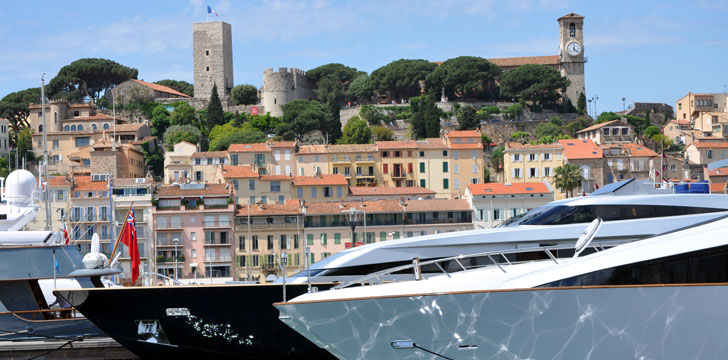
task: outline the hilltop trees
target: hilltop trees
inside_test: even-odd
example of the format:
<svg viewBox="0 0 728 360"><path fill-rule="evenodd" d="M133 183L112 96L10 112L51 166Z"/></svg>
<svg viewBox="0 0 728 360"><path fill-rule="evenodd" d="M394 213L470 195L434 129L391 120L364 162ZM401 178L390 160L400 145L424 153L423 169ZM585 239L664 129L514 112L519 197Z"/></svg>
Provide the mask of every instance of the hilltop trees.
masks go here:
<svg viewBox="0 0 728 360"><path fill-rule="evenodd" d="M369 76L365 73L359 73L354 79L349 86L348 96L354 100L357 100L362 102L366 102L372 97L373 93L371 82Z"/></svg>
<svg viewBox="0 0 728 360"><path fill-rule="evenodd" d="M453 98L458 97L462 99L468 98L489 99L494 97L492 91L494 87L494 81L501 73L500 68L494 64L483 58L471 56L460 56L446 61L432 71L426 78L426 88L435 95L439 94L441 88L445 88L445 93L448 97Z"/></svg>
<svg viewBox="0 0 728 360"><path fill-rule="evenodd" d="M168 79L164 79L156 82L155 83L160 85L167 86L182 93L191 97L195 96L194 95L194 85L185 81L180 81Z"/></svg>
<svg viewBox="0 0 728 360"><path fill-rule="evenodd" d="M282 106L283 114L283 123L277 126L276 133L281 136L286 140L302 140L304 135L310 131L320 129L323 131L327 130L322 124L330 124L332 116L329 110L322 104L316 101L304 100L294 100Z"/></svg>
<svg viewBox="0 0 728 360"><path fill-rule="evenodd" d="M7 95L0 100L0 117L8 119L10 123L10 127L12 131L10 140L12 145L16 143L18 132L23 128L29 126L28 116L31 114L28 107L30 103L40 103L40 88L30 88L25 90L14 92Z"/></svg>
<svg viewBox="0 0 728 360"><path fill-rule="evenodd" d="M470 106L462 106L457 110L456 115L459 124L458 129L461 130L470 130L478 128L480 124L480 120L478 117L477 111L474 107Z"/></svg>
<svg viewBox="0 0 728 360"><path fill-rule="evenodd" d="M564 91L569 84L569 80L562 76L557 70L545 65L522 65L522 66L504 73L500 82L502 96L521 99L532 102L539 105L551 103L555 103L561 96L559 91Z"/></svg>
<svg viewBox="0 0 728 360"><path fill-rule="evenodd" d="M338 142L340 144L367 144L372 142L372 130L368 125L367 121L362 119L357 116L354 116L347 121L343 131L343 135Z"/></svg>
<svg viewBox="0 0 728 360"><path fill-rule="evenodd" d="M250 105L257 104L258 100L257 93L258 89L253 85L245 84L241 84L243 85L238 85L233 88L231 94L234 105Z"/></svg>
<svg viewBox="0 0 728 360"><path fill-rule="evenodd" d="M413 111L413 115L410 121L412 128L412 134L416 139L440 136L440 119L443 114L441 109L437 107L433 98L431 95L420 95L422 96L410 98L410 103Z"/></svg>
<svg viewBox="0 0 728 360"><path fill-rule="evenodd" d="M332 143L341 137L341 125L339 113L340 105L346 95L345 88L345 84L350 84L359 73L357 69L337 63L330 63L307 71L306 75L315 85L315 94L320 101L325 104L331 114L326 123L321 123L321 128L324 133L328 135Z"/></svg>
<svg viewBox="0 0 728 360"><path fill-rule="evenodd" d="M214 84L212 90L209 103L208 104L206 118L206 128L209 132L214 126L224 124L224 113L218 93L217 89L216 84Z"/></svg>
<svg viewBox="0 0 728 360"><path fill-rule="evenodd" d="M428 75L438 66L430 61L419 59L415 60L405 59L399 59L379 68L372 72L370 78L373 89L381 94L387 93L394 98L408 98L416 96L420 94L420 80L425 80Z"/></svg>
<svg viewBox="0 0 728 360"><path fill-rule="evenodd" d="M183 141L186 141L193 144L198 144L202 136L200 130L194 126L190 125L171 125L165 132L163 136L164 142L169 149L176 144Z"/></svg>
<svg viewBox="0 0 728 360"><path fill-rule="evenodd" d="M57 75L48 83L48 98L63 98L73 101L81 101L84 97L88 97L95 101L99 99L100 94L114 86L130 79L136 79L138 74L138 70L133 68L127 67L110 60L98 58L83 58L61 68Z"/></svg>

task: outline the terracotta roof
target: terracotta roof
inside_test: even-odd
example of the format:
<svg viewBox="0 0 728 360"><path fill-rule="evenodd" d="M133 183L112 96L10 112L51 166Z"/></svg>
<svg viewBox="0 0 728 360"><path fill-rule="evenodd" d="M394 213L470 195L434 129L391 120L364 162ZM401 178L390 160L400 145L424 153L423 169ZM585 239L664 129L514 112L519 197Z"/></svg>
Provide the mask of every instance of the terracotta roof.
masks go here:
<svg viewBox="0 0 728 360"><path fill-rule="evenodd" d="M561 146L562 144L564 151L564 156L570 160L603 158L603 150L590 139L563 139L558 141Z"/></svg>
<svg viewBox="0 0 728 360"><path fill-rule="evenodd" d="M153 90L165 93L176 95L179 97L182 97L189 98L190 96L180 92L170 87L158 84L146 82L141 80L133 79L130 80L150 88Z"/></svg>
<svg viewBox="0 0 728 360"><path fill-rule="evenodd" d="M269 143L271 148L286 148L295 147L296 143L295 141L286 142L280 141L272 141L270 142Z"/></svg>
<svg viewBox="0 0 728 360"><path fill-rule="evenodd" d="M406 140L404 141L379 141L375 142L376 148L381 151L383 150L404 149L416 149L417 145L416 141L412 140Z"/></svg>
<svg viewBox="0 0 728 360"><path fill-rule="evenodd" d="M56 186L70 186L70 182L68 178L64 176L51 176L49 182L51 187Z"/></svg>
<svg viewBox="0 0 728 360"><path fill-rule="evenodd" d="M377 200L375 201L351 201L339 202L311 201L305 203L307 215L339 214L343 215L343 211L353 208L366 211L366 213L401 213L402 211L399 200Z"/></svg>
<svg viewBox="0 0 728 360"><path fill-rule="evenodd" d="M287 175L261 175L260 178L261 180L270 181L289 180L291 180L291 176Z"/></svg>
<svg viewBox="0 0 728 360"><path fill-rule="evenodd" d="M226 166L222 168L221 172L223 177L227 179L228 178L258 178L258 173L251 168L253 167L246 165L238 165L236 166Z"/></svg>
<svg viewBox="0 0 728 360"><path fill-rule="evenodd" d="M203 195L226 195L230 194L230 190L228 184L205 184L204 189L181 189L179 185L162 185L157 192L157 196L162 197L196 196Z"/></svg>
<svg viewBox="0 0 728 360"><path fill-rule="evenodd" d="M646 146L632 143L626 143L624 144L620 144L625 150L629 151L630 156L635 157L656 157L659 155L647 147Z"/></svg>
<svg viewBox="0 0 728 360"><path fill-rule="evenodd" d="M433 195L437 192L421 187L392 187L388 186L372 187L362 187L359 186L355 187L349 187L349 196L378 196L395 195Z"/></svg>
<svg viewBox="0 0 728 360"><path fill-rule="evenodd" d="M142 139L133 141L132 143L136 145L141 145L143 144L154 140L158 138L155 136L147 136Z"/></svg>
<svg viewBox="0 0 728 360"><path fill-rule="evenodd" d="M439 211L472 211L467 200L463 199L427 199L423 200L405 200L405 212L416 212Z"/></svg>
<svg viewBox="0 0 728 360"><path fill-rule="evenodd" d="M518 142L507 142L506 145L505 150L526 150L524 149L533 150L563 150L563 146L560 144L522 144Z"/></svg>
<svg viewBox="0 0 728 360"><path fill-rule="evenodd" d="M569 13L559 18L558 20L565 19L583 19L584 17L584 16L574 13Z"/></svg>
<svg viewBox="0 0 728 360"><path fill-rule="evenodd" d="M129 123L127 124L117 124L116 127L116 132L135 132L142 128L146 126L146 124L140 123ZM111 128L103 131L112 132L113 132L114 128L113 127Z"/></svg>
<svg viewBox="0 0 728 360"><path fill-rule="evenodd" d="M718 182L720 183L711 183L710 186L710 192L713 193L725 193L726 191L726 183Z"/></svg>
<svg viewBox="0 0 728 360"><path fill-rule="evenodd" d="M297 153L300 154L324 154L327 152L326 147L325 145L304 145L300 146Z"/></svg>
<svg viewBox="0 0 728 360"><path fill-rule="evenodd" d="M204 158L202 157L211 158L220 158L229 156L227 151L209 151L207 152L197 152L193 153L190 157L193 158Z"/></svg>
<svg viewBox="0 0 728 360"><path fill-rule="evenodd" d="M85 145L87 146L80 147L77 151L72 153L68 155L69 158L90 159L90 155L91 145Z"/></svg>
<svg viewBox="0 0 728 360"><path fill-rule="evenodd" d="M723 167L712 170L707 170L707 167L706 170L706 174L709 176L728 176L728 167Z"/></svg>
<svg viewBox="0 0 728 360"><path fill-rule="evenodd" d="M448 148L443 138L429 138L422 140L417 140L416 142L418 150L419 149L446 149Z"/></svg>
<svg viewBox="0 0 728 360"><path fill-rule="evenodd" d="M378 150L374 144L347 144L343 145L328 145L328 153L343 153L364 152L375 152Z"/></svg>
<svg viewBox="0 0 728 360"><path fill-rule="evenodd" d="M108 190L107 181L91 181L91 176L77 176L74 178L75 186L73 186L73 190L84 191L101 191Z"/></svg>
<svg viewBox="0 0 728 360"><path fill-rule="evenodd" d="M330 175L308 176L292 176L293 185L298 186L328 185L348 185L348 181L346 179L344 175L338 174L340 175Z"/></svg>
<svg viewBox="0 0 728 360"><path fill-rule="evenodd" d="M444 136L449 137L476 137L480 138L482 133L478 130L451 130Z"/></svg>
<svg viewBox="0 0 728 360"><path fill-rule="evenodd" d="M99 120L111 120L115 119L111 116L103 113L96 113L96 114L89 116L81 116L63 119L63 122L86 121ZM118 117L117 120L121 120Z"/></svg>
<svg viewBox="0 0 728 360"><path fill-rule="evenodd" d="M540 65L560 65L560 57L557 55L549 55L547 56L538 56L520 57L498 58L492 58L487 60L496 65L500 67L515 67L529 64Z"/></svg>
<svg viewBox="0 0 728 360"><path fill-rule="evenodd" d="M551 192L543 182L526 182L522 183L493 183L473 184L469 184L468 187L473 195L499 195L522 194L532 194L549 193Z"/></svg>
<svg viewBox="0 0 728 360"><path fill-rule="evenodd" d="M694 146L697 148L728 148L728 142L694 142L687 146Z"/></svg>
<svg viewBox="0 0 728 360"><path fill-rule="evenodd" d="M602 128L603 127L611 125L628 126L632 126L619 120L611 120L613 121L602 122L604 123L595 124L589 127L583 129L579 131L577 131L577 134ZM619 124L616 123L621 123Z"/></svg>
<svg viewBox="0 0 728 360"><path fill-rule="evenodd" d="M451 143L449 144L449 148L454 149L481 149L483 148L483 144L479 142L478 143L468 144L469 143L463 144Z"/></svg>
<svg viewBox="0 0 728 360"><path fill-rule="evenodd" d="M301 214L301 210L300 205L296 202L287 202L284 204L253 204L250 208L250 216L288 215L296 215ZM238 205L236 212L236 216L240 217L244 217L248 216L248 209L249 205Z"/></svg>
<svg viewBox="0 0 728 360"><path fill-rule="evenodd" d="M270 151L266 143L253 143L251 144L231 144L228 149L228 152L265 152Z"/></svg>

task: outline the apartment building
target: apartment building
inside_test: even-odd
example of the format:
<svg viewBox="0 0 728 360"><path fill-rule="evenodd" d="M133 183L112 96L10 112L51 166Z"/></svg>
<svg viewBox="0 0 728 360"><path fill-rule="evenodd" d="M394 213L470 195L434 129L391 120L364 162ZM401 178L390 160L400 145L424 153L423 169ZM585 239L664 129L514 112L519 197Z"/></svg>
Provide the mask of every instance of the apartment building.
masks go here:
<svg viewBox="0 0 728 360"><path fill-rule="evenodd" d="M551 189L555 188L554 183L555 169L565 163L563 155L564 148L560 143L550 144L539 144L535 145L512 142L508 142L505 147L504 154L504 183L511 183L536 182L548 182ZM554 193L557 200L565 198L567 195L558 191Z"/></svg>
<svg viewBox="0 0 728 360"><path fill-rule="evenodd" d="M666 138L673 140L675 144L689 145L693 140L692 131L693 129L690 120L677 120L672 120L667 123L663 126L662 132Z"/></svg>
<svg viewBox="0 0 728 360"><path fill-rule="evenodd" d="M182 141L174 145L165 152L164 167L164 176L163 183L168 184L186 182L191 179L192 169L192 155L196 153L198 148L197 145L184 141Z"/></svg>
<svg viewBox="0 0 728 360"><path fill-rule="evenodd" d="M113 178L141 178L145 176L145 168L144 153L133 145L114 143L105 139L101 139L93 144L82 147L75 152L68 155L68 159L71 164L69 172L75 176L85 176L111 174Z"/></svg>
<svg viewBox="0 0 728 360"><path fill-rule="evenodd" d="M351 186L375 186L382 183L382 175L378 172L379 154L374 144L349 144L345 145L328 145L327 150L329 157L329 173L333 175L343 175ZM401 168L399 173L394 173L394 168L392 175L402 176L405 170ZM384 174L384 165L382 172Z"/></svg>
<svg viewBox="0 0 728 360"><path fill-rule="evenodd" d="M327 150L328 145L302 145L298 147L297 158L297 162L296 164L298 168L297 175L300 176L305 176L326 175L330 174L328 165L329 157Z"/></svg>
<svg viewBox="0 0 728 360"><path fill-rule="evenodd" d="M51 208L51 218L52 230L62 229L64 222L68 224L68 232L71 233L68 214L71 207L71 193L72 183L70 178L65 176L51 176L48 182L49 184ZM37 216L25 226L27 230L44 230L46 225L46 217L44 209L45 203L42 199L39 203L40 209Z"/></svg>
<svg viewBox="0 0 728 360"><path fill-rule="evenodd" d="M155 272L154 262L150 256L155 254L153 246L152 192L151 178L119 178L113 180L112 195L114 210L113 214L115 226L113 236L114 240L120 233L128 211L133 205L135 220L138 246L140 257L140 272ZM120 263L124 271L121 275L124 282L130 281L131 267L131 260L128 247L120 243L117 251L121 252Z"/></svg>
<svg viewBox="0 0 728 360"><path fill-rule="evenodd" d="M348 193L349 182L345 176L340 174L337 175L334 174L330 175L306 176L293 176L291 180L292 182L292 190L294 194L293 198L309 201L337 201L344 200Z"/></svg>
<svg viewBox="0 0 728 360"><path fill-rule="evenodd" d="M436 192L436 198L451 198L453 193L450 154L450 150L447 145L444 138L429 138L416 141L417 147L417 185L431 190Z"/></svg>
<svg viewBox="0 0 728 360"><path fill-rule="evenodd" d="M178 278L231 277L233 273L233 218L235 214L234 187L229 184L182 183L184 184L162 185L155 194L155 205L152 209L156 254L156 270L171 277L175 271L175 254L177 258L177 274Z"/></svg>
<svg viewBox="0 0 728 360"><path fill-rule="evenodd" d="M111 206L107 176L76 176L72 178L70 202L69 234L73 242L79 246L82 254L89 253L93 233L99 233L102 254L110 255L115 239L112 239L111 224Z"/></svg>
<svg viewBox="0 0 728 360"><path fill-rule="evenodd" d="M451 161L452 193L455 195L463 194L467 188L467 184L478 184L483 182L484 173L483 146L481 132L478 130L454 131L447 132L444 136L450 152Z"/></svg>
<svg viewBox="0 0 728 360"><path fill-rule="evenodd" d="M725 159L728 151L728 142L693 142L685 148L685 153L689 163L691 164L704 166L711 162L719 160Z"/></svg>
<svg viewBox="0 0 728 360"><path fill-rule="evenodd" d="M646 147L642 145L631 143L617 144L601 145L603 155L607 162L607 171L606 182L609 183L631 178L648 178L651 176L652 164L652 159L656 158L658 154Z"/></svg>
<svg viewBox="0 0 728 360"><path fill-rule="evenodd" d="M376 141L375 146L379 153L379 159L381 159L378 165L382 180L381 185L391 187L411 187L416 186L417 174L415 171L415 166L417 158L417 143L413 140L408 140L404 141Z"/></svg>
<svg viewBox="0 0 728 360"><path fill-rule="evenodd" d="M614 120L597 124L596 124L581 130L576 133L578 139L591 139L595 144L599 145L615 143L629 143L633 141L634 137L634 126L620 120Z"/></svg>
<svg viewBox="0 0 728 360"><path fill-rule="evenodd" d="M194 182L203 183L218 183L221 179L216 178L221 167L225 165L229 164L228 151L210 151L208 152L195 152L190 157L192 178L190 180Z"/></svg>
<svg viewBox="0 0 728 360"><path fill-rule="evenodd" d="M262 185L257 184L260 176L250 165L239 165L237 166L222 166L218 168L217 178L222 178L222 182L227 184L232 183L236 191L236 204L255 204L259 199L257 198L258 190Z"/></svg>
<svg viewBox="0 0 728 360"><path fill-rule="evenodd" d="M391 200L404 199L408 200L425 199L434 199L436 195L436 192L419 186L407 187L379 186L377 187L349 187L349 191L347 199L353 201L359 200L363 201L384 200Z"/></svg>
<svg viewBox="0 0 728 360"><path fill-rule="evenodd" d="M297 145L295 142L280 142L268 141L264 143L244 144L231 144L228 149L228 153L230 158L230 165L252 165L260 175L287 175L292 174L295 167L295 156Z"/></svg>
<svg viewBox="0 0 728 360"><path fill-rule="evenodd" d="M9 137L10 123L8 119L0 118L0 157L10 160L10 141Z"/></svg>
<svg viewBox="0 0 728 360"><path fill-rule="evenodd" d="M610 172L605 163L602 149L590 139L562 139L557 142L563 147L563 152L566 163L573 164L579 168L584 179L578 188L574 189L574 193L590 193L605 184L605 175Z"/></svg>
<svg viewBox="0 0 728 360"><path fill-rule="evenodd" d="M695 119L703 112L728 112L727 99L728 95L717 93L688 93L688 94L677 100L675 108L676 114L676 118L679 120L688 120L694 123ZM694 126L696 129L703 130L700 123L695 123Z"/></svg>
<svg viewBox="0 0 728 360"><path fill-rule="evenodd" d="M526 213L532 209L546 204L554 200L554 192L548 182L526 182L522 183L499 183L469 184L465 194L465 198L475 213L474 224L476 228L491 228L510 219Z"/></svg>

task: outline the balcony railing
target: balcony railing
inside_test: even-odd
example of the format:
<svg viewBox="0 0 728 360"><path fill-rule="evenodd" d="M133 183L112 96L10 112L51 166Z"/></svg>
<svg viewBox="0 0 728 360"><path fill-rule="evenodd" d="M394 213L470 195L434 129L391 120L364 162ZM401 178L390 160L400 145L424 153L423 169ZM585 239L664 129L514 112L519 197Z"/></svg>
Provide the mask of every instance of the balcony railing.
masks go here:
<svg viewBox="0 0 728 360"><path fill-rule="evenodd" d="M228 255L229 256L206 256L204 257L204 261L209 262L224 262L231 261L232 259L232 257Z"/></svg>
<svg viewBox="0 0 728 360"><path fill-rule="evenodd" d="M405 178L406 176L406 172L404 171L396 172L396 171L392 173L392 178Z"/></svg>
<svg viewBox="0 0 728 360"><path fill-rule="evenodd" d="M232 222L226 221L203 221L203 227L206 228L227 228L231 227Z"/></svg>
<svg viewBox="0 0 728 360"><path fill-rule="evenodd" d="M231 245L231 244L230 240L223 240L225 241L219 240L205 240L205 245Z"/></svg>

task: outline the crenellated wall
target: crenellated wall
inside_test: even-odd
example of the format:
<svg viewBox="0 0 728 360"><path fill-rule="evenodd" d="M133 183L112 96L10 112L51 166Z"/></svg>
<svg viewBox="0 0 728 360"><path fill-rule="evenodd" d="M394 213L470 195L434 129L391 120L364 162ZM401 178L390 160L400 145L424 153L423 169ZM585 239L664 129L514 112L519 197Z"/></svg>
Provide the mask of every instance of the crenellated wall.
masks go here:
<svg viewBox="0 0 728 360"><path fill-rule="evenodd" d="M282 116L282 106L293 100L304 99L311 100L315 99L315 95L313 91L313 86L308 79L305 71L295 68L284 68L279 68L277 72L270 68L264 70L263 77L263 85L261 88L261 102L265 109L273 116Z"/></svg>

